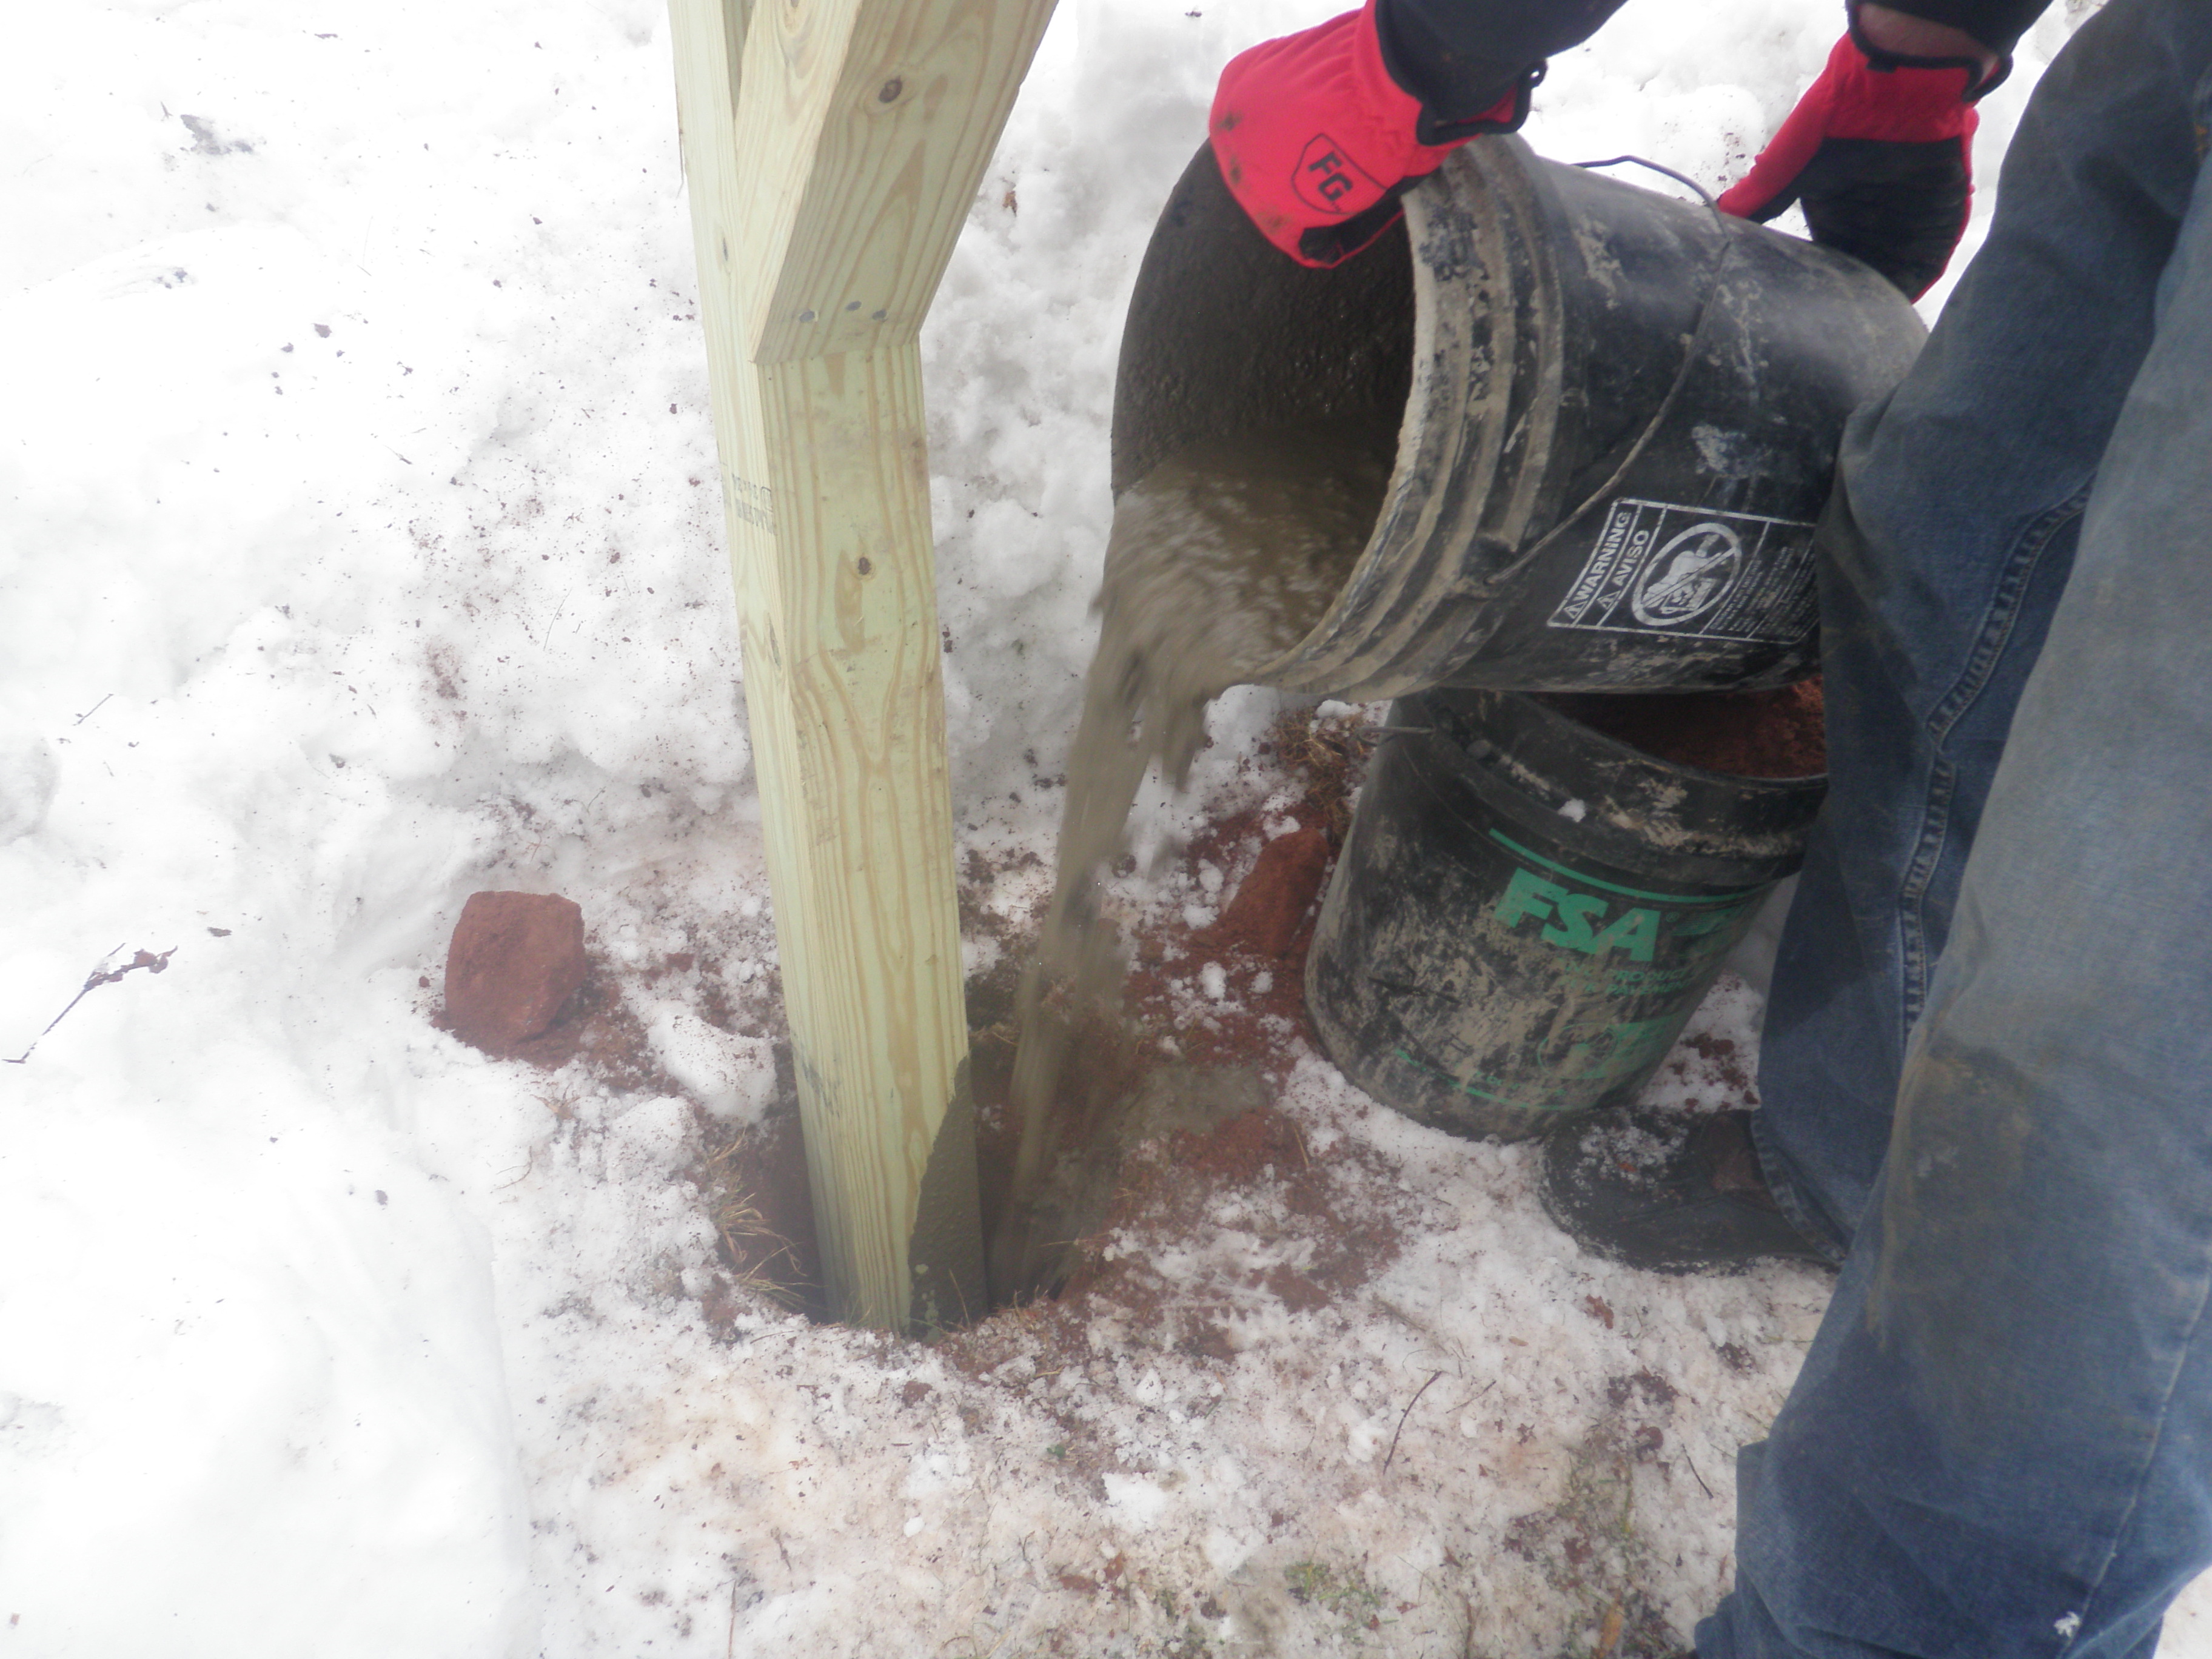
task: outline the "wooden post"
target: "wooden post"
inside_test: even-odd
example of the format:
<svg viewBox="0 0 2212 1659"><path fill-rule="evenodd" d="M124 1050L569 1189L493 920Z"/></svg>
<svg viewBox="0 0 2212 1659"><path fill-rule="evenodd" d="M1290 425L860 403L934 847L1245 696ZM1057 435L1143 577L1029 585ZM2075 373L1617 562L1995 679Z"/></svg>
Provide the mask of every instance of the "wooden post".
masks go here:
<svg viewBox="0 0 2212 1659"><path fill-rule="evenodd" d="M671 0L683 158L690 191L752 740L815 1212L832 1310L849 1322L927 1333L982 1313L986 1299L976 1200L918 331L1049 12L1045 0Z"/></svg>

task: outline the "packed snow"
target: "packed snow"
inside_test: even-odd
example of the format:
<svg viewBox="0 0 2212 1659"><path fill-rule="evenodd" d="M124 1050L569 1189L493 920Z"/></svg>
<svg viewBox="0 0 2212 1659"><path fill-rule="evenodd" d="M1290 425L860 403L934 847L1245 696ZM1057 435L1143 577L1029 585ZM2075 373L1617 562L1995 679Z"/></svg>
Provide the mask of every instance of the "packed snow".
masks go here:
<svg viewBox="0 0 2212 1659"><path fill-rule="evenodd" d="M20 14L0 69L0 1654L34 1656L1243 1654L1545 1655L1612 1650L1695 1622L1730 1582L1733 1451L1771 1418L1822 1308L1825 1277L1781 1267L1735 1279L1660 1280L1587 1259L1540 1216L1528 1149L1458 1142L1371 1105L1316 1055L1298 1060L1279 1103L1335 1203L1389 1224L1395 1252L1329 1296L1316 1242L1273 1165L1176 1237L1132 1222L1097 1249L1142 1267L1152 1314L1095 1304L1071 1353L1017 1312L962 1352L809 1322L726 1273L701 1160L776 1103L775 946L723 537L665 14L650 0L82 2ZM1108 520L1106 428L1121 315L1154 212L1200 138L1213 74L1235 50L1326 14L1304 0L1074 0L1056 16L978 197L924 337L957 824L1000 873L978 902L1020 924L1043 896L1013 854L1047 853ZM1699 11L1634 0L1595 43L1556 62L1528 137L1561 160L1638 151L1720 187L1824 59L1838 18L1815 0L1718 0ZM651 1086L483 1057L433 1024L446 939L468 893L486 887L562 892L583 906L595 955L653 1060ZM1224 700L1190 798L1146 805L1147 859L1272 786L1238 765L1283 701L1250 690ZM1984 115L1983 179L2072 15L2060 0ZM1698 1029L1750 1051L1759 994L1729 977ZM1193 969L1193 1019L1262 992L1212 961ZM1225 872L1164 878L1158 902L1212 915ZM1660 1092L1711 1104L1723 1082L1688 1048ZM2197 1598L2169 1622L2166 1652L2212 1654Z"/></svg>

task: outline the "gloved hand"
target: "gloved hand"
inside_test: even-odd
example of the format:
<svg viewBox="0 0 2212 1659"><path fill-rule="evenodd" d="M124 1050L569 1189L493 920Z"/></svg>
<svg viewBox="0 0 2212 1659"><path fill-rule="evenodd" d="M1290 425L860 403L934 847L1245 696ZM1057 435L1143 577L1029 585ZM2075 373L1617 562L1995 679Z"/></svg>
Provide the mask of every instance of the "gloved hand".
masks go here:
<svg viewBox="0 0 2212 1659"><path fill-rule="evenodd" d="M1971 197L1971 144L1978 118L1968 99L1996 83L1978 63L1965 59L1909 59L1871 52L1849 33L1832 50L1828 63L1743 179L1717 198L1722 210L1765 222L1801 199L1814 241L1862 258L1916 300L1941 276L1966 227Z"/></svg>
<svg viewBox="0 0 2212 1659"><path fill-rule="evenodd" d="M1416 136L1423 106L1389 76L1376 33L1373 0L1366 6L1293 35L1262 43L1232 59L1220 78L1210 118L1210 137L1218 163L1230 191L1267 240L1303 264L1317 268L1338 264L1370 244L1401 215L1400 197L1467 138L1480 131L1512 130L1527 113L1528 84L1517 85L1492 111L1453 128L1450 142L1424 145Z"/></svg>

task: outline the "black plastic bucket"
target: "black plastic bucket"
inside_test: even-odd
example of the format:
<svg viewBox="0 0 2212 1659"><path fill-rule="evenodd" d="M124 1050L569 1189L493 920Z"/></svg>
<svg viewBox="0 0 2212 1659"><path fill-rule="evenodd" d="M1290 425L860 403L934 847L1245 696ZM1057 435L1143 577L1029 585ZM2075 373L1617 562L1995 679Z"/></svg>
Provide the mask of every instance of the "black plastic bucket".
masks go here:
<svg viewBox="0 0 2212 1659"><path fill-rule="evenodd" d="M1307 964L1307 1004L1327 1051L1352 1083L1382 1103L1453 1133L1507 1139L1532 1136L1574 1115L1629 1102L1668 1051L1771 886L1796 868L1826 781L1741 777L1666 762L1600 734L1535 698L1491 691L1441 690L1395 702L1325 902Z"/></svg>
<svg viewBox="0 0 2212 1659"><path fill-rule="evenodd" d="M1844 417L1900 379L1925 337L1916 313L1890 283L1849 257L1584 169L1547 161L1511 137L1474 140L1407 198L1406 227L1334 270L1304 269L1254 231L1202 150L1181 179L1157 225L1127 314L1111 434L1116 493L1189 444L1297 423L1373 417L1398 426L1399 459L1371 539L1328 615L1301 644L1253 677L1290 690L1376 699L1446 684L1596 691L1781 685L1811 671L1815 657L1811 529L1827 493Z"/></svg>

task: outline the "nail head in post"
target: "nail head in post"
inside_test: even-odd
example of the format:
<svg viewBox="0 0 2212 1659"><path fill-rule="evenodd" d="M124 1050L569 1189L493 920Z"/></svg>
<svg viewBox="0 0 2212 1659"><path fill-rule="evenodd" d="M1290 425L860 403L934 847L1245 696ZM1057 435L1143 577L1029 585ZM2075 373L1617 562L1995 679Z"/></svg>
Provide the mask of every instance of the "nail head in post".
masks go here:
<svg viewBox="0 0 2212 1659"><path fill-rule="evenodd" d="M879 309L872 313L871 320L880 323L885 320L887 317L887 311Z"/></svg>
<svg viewBox="0 0 2212 1659"><path fill-rule="evenodd" d="M802 323L811 323L816 320L817 313L811 309L807 309L799 313L798 320Z"/></svg>
<svg viewBox="0 0 2212 1659"><path fill-rule="evenodd" d="M878 91L878 101L887 105L896 101L903 92L903 82L902 78L894 76L884 83Z"/></svg>
<svg viewBox="0 0 2212 1659"><path fill-rule="evenodd" d="M862 577L872 574L872 562L866 556L861 556L857 562L857 571Z"/></svg>
<svg viewBox="0 0 2212 1659"><path fill-rule="evenodd" d="M846 312L850 313L859 311L860 301L849 301L845 307Z"/></svg>

